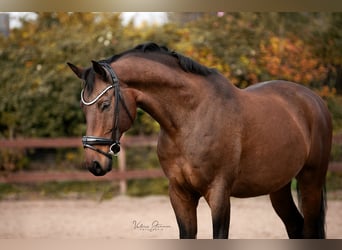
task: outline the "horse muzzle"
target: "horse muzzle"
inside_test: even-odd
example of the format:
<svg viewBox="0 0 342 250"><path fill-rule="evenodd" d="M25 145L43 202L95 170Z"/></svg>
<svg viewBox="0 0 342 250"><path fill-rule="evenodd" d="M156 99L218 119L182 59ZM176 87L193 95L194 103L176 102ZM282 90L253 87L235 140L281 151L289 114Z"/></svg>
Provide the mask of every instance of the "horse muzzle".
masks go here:
<svg viewBox="0 0 342 250"><path fill-rule="evenodd" d="M86 167L88 168L88 169L93 175L98 176L103 176L108 172L111 170L111 160L110 163L108 165L107 169L104 169L98 161L94 161Z"/></svg>

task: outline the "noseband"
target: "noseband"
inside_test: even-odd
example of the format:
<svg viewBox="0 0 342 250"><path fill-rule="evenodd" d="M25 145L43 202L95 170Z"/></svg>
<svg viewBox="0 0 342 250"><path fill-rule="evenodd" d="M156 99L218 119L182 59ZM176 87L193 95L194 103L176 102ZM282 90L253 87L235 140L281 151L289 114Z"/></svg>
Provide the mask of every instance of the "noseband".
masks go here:
<svg viewBox="0 0 342 250"><path fill-rule="evenodd" d="M120 133L119 129L120 101L126 112L132 123L134 120L129 111L120 90L119 80L116 74L112 68L109 64L104 62L99 63L110 73L111 79L112 84L104 89L99 95L89 102L85 101L84 96L84 88L81 92L81 100L84 105L88 106L92 105L98 101L106 92L112 88L114 88L115 106L113 121L112 135L111 138L107 138L92 136L82 136L82 143L84 148L88 148L106 156L111 159L113 155L117 155L120 150L120 138L119 140ZM95 147L97 145L109 145L109 152L105 152Z"/></svg>

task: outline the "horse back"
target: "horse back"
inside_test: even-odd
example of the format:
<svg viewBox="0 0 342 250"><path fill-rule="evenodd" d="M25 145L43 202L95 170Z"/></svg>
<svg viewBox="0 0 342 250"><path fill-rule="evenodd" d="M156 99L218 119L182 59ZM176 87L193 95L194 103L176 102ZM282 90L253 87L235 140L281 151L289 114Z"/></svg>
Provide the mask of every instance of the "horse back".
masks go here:
<svg viewBox="0 0 342 250"><path fill-rule="evenodd" d="M282 106L283 110L287 110L295 119L295 117L304 119L307 124L307 129L314 133L314 127L319 127L329 134L331 131L331 116L326 104L323 99L314 92L306 87L292 82L277 80L266 82L253 85L245 89L246 93L250 93L265 99L267 99L270 105L277 105Z"/></svg>

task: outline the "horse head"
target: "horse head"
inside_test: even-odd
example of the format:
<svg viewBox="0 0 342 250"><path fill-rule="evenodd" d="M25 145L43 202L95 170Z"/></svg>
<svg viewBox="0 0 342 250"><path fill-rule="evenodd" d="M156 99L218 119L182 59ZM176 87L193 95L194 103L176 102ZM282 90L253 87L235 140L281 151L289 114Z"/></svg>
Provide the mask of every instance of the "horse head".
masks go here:
<svg viewBox="0 0 342 250"><path fill-rule="evenodd" d="M87 128L86 134L82 139L83 145L85 149L85 165L91 173L97 176L103 176L112 169L112 156L118 154L120 150L120 139L123 133L129 129L132 125L136 114L136 104L134 96L127 88L122 87L118 77L110 65L104 61L100 62L92 61L92 67L85 69L76 66L70 63L68 65L76 75L79 78L84 81L84 87L81 93L81 107L85 116Z"/></svg>

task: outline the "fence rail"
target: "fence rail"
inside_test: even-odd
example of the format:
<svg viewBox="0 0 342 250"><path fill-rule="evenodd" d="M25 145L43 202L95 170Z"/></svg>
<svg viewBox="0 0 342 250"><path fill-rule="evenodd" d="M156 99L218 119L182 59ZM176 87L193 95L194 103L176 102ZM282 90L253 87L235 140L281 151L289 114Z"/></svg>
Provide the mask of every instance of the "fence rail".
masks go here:
<svg viewBox="0 0 342 250"><path fill-rule="evenodd" d="M69 148L82 147L81 137L77 137L75 138L25 138L0 140L0 148ZM157 146L157 136L133 136L135 137L124 136L121 141L121 145L124 147L143 146Z"/></svg>
<svg viewBox="0 0 342 250"><path fill-rule="evenodd" d="M89 173L84 171L64 172L55 172L43 171L27 172L9 173L5 175L4 174L0 176L0 183L24 183L37 182L60 181L83 180L85 181L118 180L121 194L125 194L127 190L127 180L131 179L154 178L165 176L161 169L137 170L126 170L126 150L128 147L155 146L157 145L157 136L142 136L126 137L124 136L121 140L121 151L118 157L118 171L112 171L101 177L96 177ZM18 148L22 149L31 148L73 148L82 147L81 138L77 137L78 138L22 138L11 140L0 140L0 148Z"/></svg>
<svg viewBox="0 0 342 250"><path fill-rule="evenodd" d="M137 136L131 137L127 136L122 138L121 143L121 151L118 157L118 170L109 172L105 176L97 177L85 171L62 172L50 171L36 171L32 172L26 171L12 173L8 173L0 175L0 183L30 183L54 181L69 181L73 180L94 181L111 181L115 180L120 182L120 193L126 193L127 187L126 181L132 179L155 178L164 177L165 175L161 169L130 170L126 170L126 150L128 147L151 146L157 146L157 138L154 136ZM23 149L28 148L69 148L82 147L81 139L78 137L76 138L27 138L11 140L0 140L0 148L19 148ZM342 172L342 162L330 162L329 167L329 171L336 172ZM338 144L342 144L342 134L334 136L333 143Z"/></svg>
<svg viewBox="0 0 342 250"><path fill-rule="evenodd" d="M123 172L121 171L112 171L103 176L96 177L87 171L57 172L59 171L33 171L35 172L24 171L13 173L9 173L0 175L0 183L37 183L53 181L114 181L112 180L120 181L124 181L132 179L157 178L162 177L166 177L161 169L145 169L143 170L131 170Z"/></svg>

